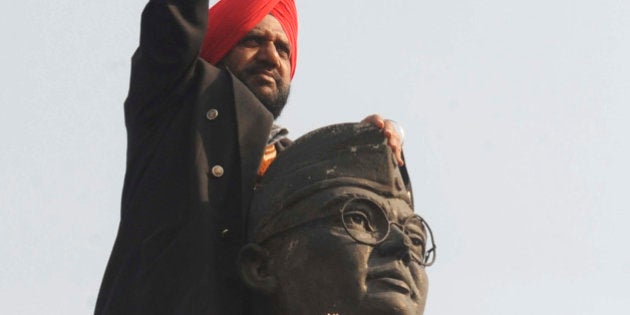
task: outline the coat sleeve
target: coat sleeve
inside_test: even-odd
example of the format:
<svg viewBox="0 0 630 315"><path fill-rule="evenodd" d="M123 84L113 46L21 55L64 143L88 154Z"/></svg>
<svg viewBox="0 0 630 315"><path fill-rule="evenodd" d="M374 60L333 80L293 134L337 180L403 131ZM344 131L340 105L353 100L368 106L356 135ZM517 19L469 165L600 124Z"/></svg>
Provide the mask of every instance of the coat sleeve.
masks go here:
<svg viewBox="0 0 630 315"><path fill-rule="evenodd" d="M131 77L129 91L125 106L125 121L128 129L154 124L167 117L180 106L185 105L172 102L173 96L183 93L189 88L190 80L199 64L198 56L207 26L208 0L152 0L147 4L142 13L140 43L132 58Z"/></svg>
<svg viewBox="0 0 630 315"><path fill-rule="evenodd" d="M208 221L195 220L199 207L195 192L195 134L199 88L220 70L198 59L198 53L207 25L208 0L151 0L142 13L140 44L133 56L129 92L125 105L125 120L128 136L127 163L121 208L121 218L118 233L102 283L94 314L178 314L174 311L195 288L194 279L203 279L204 261L199 254L205 246L203 234ZM221 138L230 132L221 130ZM231 83L223 91L231 91ZM182 268L180 260L187 263Z"/></svg>

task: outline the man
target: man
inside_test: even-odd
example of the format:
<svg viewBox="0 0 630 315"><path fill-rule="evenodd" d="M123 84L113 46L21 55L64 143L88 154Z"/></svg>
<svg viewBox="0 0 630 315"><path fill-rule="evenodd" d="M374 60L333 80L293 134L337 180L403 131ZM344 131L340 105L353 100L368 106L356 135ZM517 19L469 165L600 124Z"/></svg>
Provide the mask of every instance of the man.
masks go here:
<svg viewBox="0 0 630 315"><path fill-rule="evenodd" d="M242 287L235 264L239 248L244 242L244 213L248 210L255 181L279 151L290 144L284 129L272 125L286 101L297 58L297 14L292 0L222 0L208 11L208 0L150 0L143 12L139 47L132 58L131 84L125 104L125 121L128 133L127 169L125 177L118 234L103 280L96 305L95 314L241 314ZM399 141L391 126L378 117L372 116L367 119L383 128L394 146L399 148Z"/></svg>
<svg viewBox="0 0 630 315"><path fill-rule="evenodd" d="M435 247L431 230L421 217L413 213L412 197L406 169L398 167L383 135L372 126L364 124L340 124L319 129L299 139L278 157L257 187L249 216L248 236L250 243L242 249L239 261L242 278L253 291L253 305L248 315L286 315L290 314L311 315L332 314L355 315L422 315L425 306L428 284L425 267L431 265L435 258Z"/></svg>

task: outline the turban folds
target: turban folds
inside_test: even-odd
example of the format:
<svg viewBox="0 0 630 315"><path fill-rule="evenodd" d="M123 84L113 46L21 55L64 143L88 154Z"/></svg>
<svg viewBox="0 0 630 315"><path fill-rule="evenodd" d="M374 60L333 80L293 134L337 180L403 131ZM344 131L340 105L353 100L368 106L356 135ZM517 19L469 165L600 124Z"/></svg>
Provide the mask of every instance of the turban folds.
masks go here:
<svg viewBox="0 0 630 315"><path fill-rule="evenodd" d="M234 46L268 14L273 15L280 23L291 44L291 79L295 73L297 54L297 34L298 30L297 11L293 0L221 0L209 9L208 16L208 26L199 56L215 66Z"/></svg>

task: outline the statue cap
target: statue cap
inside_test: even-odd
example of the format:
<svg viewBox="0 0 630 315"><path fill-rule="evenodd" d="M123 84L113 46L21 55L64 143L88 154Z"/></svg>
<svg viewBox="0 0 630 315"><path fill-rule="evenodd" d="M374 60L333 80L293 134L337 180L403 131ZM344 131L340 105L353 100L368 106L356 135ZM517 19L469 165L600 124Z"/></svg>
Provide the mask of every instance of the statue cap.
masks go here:
<svg viewBox="0 0 630 315"><path fill-rule="evenodd" d="M327 126L311 132L297 139L289 148L282 152L269 168L256 188L248 216L247 237L249 241L261 242L273 235L295 224L296 220L303 220L304 213L316 211L332 199L343 193L350 193L359 189L370 191L385 197L403 199L413 208L411 188L406 168L398 166L394 155L383 132L371 124L365 123L347 123Z"/></svg>

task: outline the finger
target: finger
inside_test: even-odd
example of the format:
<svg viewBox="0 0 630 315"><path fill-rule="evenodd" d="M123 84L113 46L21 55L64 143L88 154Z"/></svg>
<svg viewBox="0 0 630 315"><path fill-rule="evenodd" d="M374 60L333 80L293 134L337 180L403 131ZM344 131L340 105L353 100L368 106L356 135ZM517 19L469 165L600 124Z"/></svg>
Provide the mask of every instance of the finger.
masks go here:
<svg viewBox="0 0 630 315"><path fill-rule="evenodd" d="M400 139L401 143L403 143L405 137L404 130L400 124L399 124L395 121L389 119L385 119L384 122L385 126L384 128L392 130L397 134Z"/></svg>
<svg viewBox="0 0 630 315"><path fill-rule="evenodd" d="M399 149L395 151L395 156L397 160L398 166L400 167L404 166L404 161L402 157L402 150L400 147Z"/></svg>
<svg viewBox="0 0 630 315"><path fill-rule="evenodd" d="M394 125L391 120L387 119L384 120L384 125L383 129L386 131L388 131L393 134L396 134L396 130Z"/></svg>
<svg viewBox="0 0 630 315"><path fill-rule="evenodd" d="M396 133L394 133L389 137L388 138L388 144L392 150L396 158L398 166L403 166L404 162L402 158L402 143Z"/></svg>
<svg viewBox="0 0 630 315"><path fill-rule="evenodd" d="M385 121L381 116L377 114L373 114L373 115L368 116L361 121L361 122L366 123L370 123L380 129L383 129L385 125Z"/></svg>
<svg viewBox="0 0 630 315"><path fill-rule="evenodd" d="M403 135L399 129L397 124L391 120L385 120L384 122L384 126L383 131L385 135L390 141L395 140L395 142L402 146L403 140Z"/></svg>
<svg viewBox="0 0 630 315"><path fill-rule="evenodd" d="M388 138L388 144L394 153L396 159L399 166L403 166L404 162L402 158L402 152L403 136L399 130L398 124L391 120L384 120L385 125L383 131L385 136Z"/></svg>

